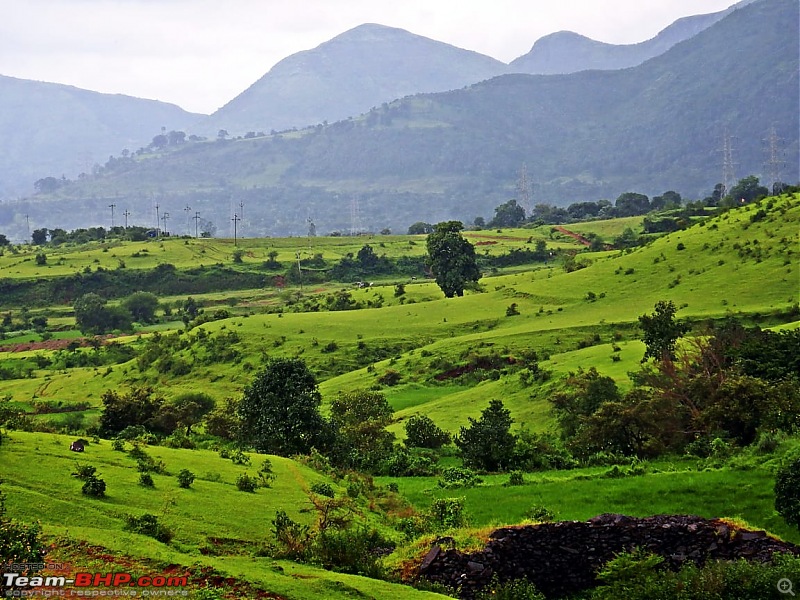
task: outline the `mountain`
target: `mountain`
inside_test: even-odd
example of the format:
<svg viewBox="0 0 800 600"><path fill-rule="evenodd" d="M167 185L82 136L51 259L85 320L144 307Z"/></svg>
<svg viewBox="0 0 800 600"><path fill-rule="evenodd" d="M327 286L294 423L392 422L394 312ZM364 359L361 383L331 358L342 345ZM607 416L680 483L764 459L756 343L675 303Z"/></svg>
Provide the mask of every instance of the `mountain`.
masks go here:
<svg viewBox="0 0 800 600"><path fill-rule="evenodd" d="M709 14L686 17L676 21L649 40L634 44L618 45L600 42L570 31L557 32L541 38L537 40L530 52L512 61L510 65L512 71L531 74L567 74L591 69L604 70L614 70L635 66L663 53L676 44L695 36L737 9L756 0L743 0L727 10Z"/></svg>
<svg viewBox="0 0 800 600"><path fill-rule="evenodd" d="M412 94L455 89L487 79L507 71L507 65L490 57L410 33L404 30L375 24L364 24L348 31L311 50L300 52L282 60L252 86L198 125L206 133L215 134L222 128L233 134L243 134L249 131L280 130L338 120L357 115L383 103Z"/></svg>
<svg viewBox="0 0 800 600"><path fill-rule="evenodd" d="M120 95L102 94L69 86L0 76L0 136L8 152L0 153L0 201L32 192L34 181L46 177L73 177L81 172L90 173L95 162L105 162L110 154L119 154L124 147L132 151L150 142L163 126L177 130L197 117L171 104Z"/></svg>
<svg viewBox="0 0 800 600"><path fill-rule="evenodd" d="M799 93L798 8L797 0L764 0L736 10L710 28L637 67L615 71L588 71L567 75L507 74L460 90L402 98L359 117L288 134L190 144L147 160L127 161L92 178L66 186L55 196L30 199L4 218L19 223L21 209L61 227L74 226L77 213L105 215L110 198L150 222L154 200L177 216L186 204L220 225L222 235L240 202L247 208L239 230L243 235L305 234L310 216L320 232L366 228L404 230L410 223L458 218L470 222L476 216L491 217L493 208L516 194L515 185L521 165L527 164L528 178L535 183L533 201L564 205L583 200L613 199L623 192L636 191L652 195L673 189L690 199L704 198L722 178L723 134L730 134L736 176L765 173L765 139L774 126L785 163L782 180L798 182Z"/></svg>

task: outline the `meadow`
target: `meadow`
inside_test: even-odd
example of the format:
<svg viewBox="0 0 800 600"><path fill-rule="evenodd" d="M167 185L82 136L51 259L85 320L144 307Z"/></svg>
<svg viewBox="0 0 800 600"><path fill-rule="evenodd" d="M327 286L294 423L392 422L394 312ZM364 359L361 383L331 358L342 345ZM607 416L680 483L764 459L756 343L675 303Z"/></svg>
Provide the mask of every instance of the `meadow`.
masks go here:
<svg viewBox="0 0 800 600"><path fill-rule="evenodd" d="M780 328L800 327L799 292L800 194L747 205L630 249L590 252L575 240L545 227L465 232L479 254L498 256L543 241L559 256L543 262L486 270L478 285L459 298L446 298L431 279L400 276L377 277L367 288L341 282L274 285L272 279L283 271L264 265L272 257L285 269L298 260L320 254L330 265L370 244L378 255L422 258L426 236L328 237L236 240L172 238L142 242L115 242L45 248L46 264L37 264L34 247L5 250L0 258L0 283L119 269L148 271L168 263L180 271L222 264L236 271L266 275L271 283L260 287L191 294L207 316L224 309L225 315L189 327L181 317L186 294L161 294L158 321L112 339L131 354L115 360L110 339L92 346L66 345L81 338L69 303L26 307L28 317L47 316L47 329L19 328L0 338L0 400L27 413L39 429L74 434L11 431L1 447L3 487L10 515L26 521L40 520L49 539L89 543L157 564L203 565L262 586L287 598L418 598L438 596L404 586L256 555L271 534L271 520L281 508L300 523L311 523L307 491L313 483L325 482L344 495L342 484L294 460L270 456L276 477L272 486L248 495L235 489L234 480L243 471L255 472L264 457L252 453L251 466L235 465L211 449L187 450L148 445L147 453L164 462L169 475L154 474L155 489L139 486L135 462L104 439L91 443L77 461L94 464L109 484L106 499L81 498L79 481L69 475L77 459L68 449L69 440L98 421L103 392L147 385L168 400L186 392L203 391L218 401L240 397L267 356L302 358L319 379L324 414L340 393L366 389L383 392L395 413L389 430L402 441L406 419L423 413L452 435L478 417L492 399L501 399L514 419L514 431L550 432L557 428L549 398L566 375L593 367L626 391L646 352L636 322L660 300L672 300L694 335L703 335L707 323L735 316L746 324ZM685 513L736 518L800 544L800 537L773 510L771 489L776 464L763 456L732 465L680 457L651 461L639 475L616 478L605 476L607 466L525 474L523 486L505 486L508 475L486 475L481 486L455 490L441 489L435 477L376 478L379 487L392 485L421 513L437 498L464 496L471 526L482 527L521 522L531 506L545 506L562 519L585 519L606 511L630 514ZM169 546L123 530L125 514L156 513L176 532ZM569 230L609 240L631 227L640 231L641 217L575 224ZM360 499L362 518L395 536L379 510ZM357 310L326 310L326 299L346 293ZM198 474L192 489L179 489L173 476L183 468ZM24 309L0 299L0 314L18 323ZM215 539L223 539L244 550L218 554ZM525 372L531 361L547 376L533 381ZM64 412L36 410L42 405L65 407ZM783 451L795 451L790 439Z"/></svg>

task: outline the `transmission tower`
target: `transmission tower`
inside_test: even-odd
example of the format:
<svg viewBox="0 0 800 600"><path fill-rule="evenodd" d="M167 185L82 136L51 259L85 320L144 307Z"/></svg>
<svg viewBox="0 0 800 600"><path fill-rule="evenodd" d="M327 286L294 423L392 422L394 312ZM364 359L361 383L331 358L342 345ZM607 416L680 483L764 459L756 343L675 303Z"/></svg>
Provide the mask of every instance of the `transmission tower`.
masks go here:
<svg viewBox="0 0 800 600"><path fill-rule="evenodd" d="M129 228L128 227L128 217L129 217L131 213L126 209L122 214L123 214L125 221L125 229Z"/></svg>
<svg viewBox="0 0 800 600"><path fill-rule="evenodd" d="M350 205L351 219L351 235L356 236L360 234L361 230L360 213L359 202L357 196L352 196Z"/></svg>
<svg viewBox="0 0 800 600"><path fill-rule="evenodd" d="M231 220L233 222L234 228L234 246L237 246L237 225L241 218L238 214L235 213Z"/></svg>
<svg viewBox="0 0 800 600"><path fill-rule="evenodd" d="M116 207L116 204L111 203L113 204L108 205L111 210L111 229L113 230L115 225L114 218L114 211Z"/></svg>
<svg viewBox="0 0 800 600"><path fill-rule="evenodd" d="M191 217L189 217L189 212L191 211L191 207L187 204L184 209L187 219L187 235L190 235L190 225Z"/></svg>
<svg viewBox="0 0 800 600"><path fill-rule="evenodd" d="M735 177L733 156L732 139L726 126L723 137L723 146L722 150L723 156L722 183L723 185L722 196L725 197L735 184Z"/></svg>
<svg viewBox="0 0 800 600"><path fill-rule="evenodd" d="M523 163L519 173L519 177L517 183L517 191L518 205L523 208L527 217L532 211L531 200L532 194L531 185L528 179L527 168L526 163Z"/></svg>
<svg viewBox="0 0 800 600"><path fill-rule="evenodd" d="M769 136L766 141L767 145L767 159L764 165L765 171L769 174L770 182L770 187L773 193L779 193L778 187L781 185L781 174L786 165L784 160L785 156L781 149L783 140L778 137L776 128L773 124L769 132Z"/></svg>

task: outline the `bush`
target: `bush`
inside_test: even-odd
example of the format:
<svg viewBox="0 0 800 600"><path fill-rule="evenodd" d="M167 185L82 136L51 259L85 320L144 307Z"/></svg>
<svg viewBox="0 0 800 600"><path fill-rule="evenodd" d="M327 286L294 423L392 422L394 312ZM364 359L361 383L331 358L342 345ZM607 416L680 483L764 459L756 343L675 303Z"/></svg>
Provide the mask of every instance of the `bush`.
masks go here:
<svg viewBox="0 0 800 600"><path fill-rule="evenodd" d="M294 521L282 510L277 510L275 519L272 521L273 527L273 532L277 541L281 547L276 557L279 558L286 558L292 560L304 560L308 554L311 537L308 526L300 524Z"/></svg>
<svg viewBox="0 0 800 600"><path fill-rule="evenodd" d="M526 579L518 579L502 583L501 584L496 575L489 586L476 595L476 600L544 600L545 596L535 587L535 585Z"/></svg>
<svg viewBox="0 0 800 600"><path fill-rule="evenodd" d="M39 526L20 523L5 516L5 495L0 491L0 560L6 563L25 564L43 564L46 551L46 547L40 539L41 530ZM33 575L36 569L30 569L25 572L26 575ZM0 592L7 591L2 582L0 582Z"/></svg>
<svg viewBox="0 0 800 600"><path fill-rule="evenodd" d="M190 471L186 469L182 469L177 476L179 487L186 489L190 488L190 487L195 479L195 474Z"/></svg>
<svg viewBox="0 0 800 600"><path fill-rule="evenodd" d="M392 369L388 369L384 374L379 377L377 381L382 385L392 386L396 385L401 381L402 377L400 373Z"/></svg>
<svg viewBox="0 0 800 600"><path fill-rule="evenodd" d="M310 491L316 494L330 498L333 498L335 495L334 491L331 485L327 483L323 482L318 482L310 485Z"/></svg>
<svg viewBox="0 0 800 600"><path fill-rule="evenodd" d="M124 452L125 450L125 441L119 438L116 438L112 440L112 445L111 443L112 450L116 451L120 451Z"/></svg>
<svg viewBox="0 0 800 600"><path fill-rule="evenodd" d="M163 543L169 543L173 536L172 531L162 524L158 523L158 516L146 513L139 517L129 515L125 517L126 521L125 530L151 537Z"/></svg>
<svg viewBox="0 0 800 600"><path fill-rule="evenodd" d="M503 485L508 486L520 486L525 484L523 473L520 471L512 471L509 475L509 480Z"/></svg>
<svg viewBox="0 0 800 600"><path fill-rule="evenodd" d="M327 530L316 537L312 548L313 558L328 569L375 578L380 578L385 574L380 562L380 555L385 552L390 553L395 544L385 539L375 528L358 527L350 529Z"/></svg>
<svg viewBox="0 0 800 600"><path fill-rule="evenodd" d="M775 509L784 519L787 523L800 529L800 458L796 458L784 465L778 470L774 489L775 499Z"/></svg>
<svg viewBox="0 0 800 600"><path fill-rule="evenodd" d="M96 472L96 467L89 465L84 465L76 464L76 470L71 474L72 476L85 481L92 477L94 477Z"/></svg>
<svg viewBox="0 0 800 600"><path fill-rule="evenodd" d="M506 312L505 313L507 317L520 315L518 308L516 303L512 303L506 308Z"/></svg>
<svg viewBox="0 0 800 600"><path fill-rule="evenodd" d="M457 467L450 467L443 470L440 478L438 482L439 486L446 489L474 487L482 482L482 479L477 476L477 474L469 469Z"/></svg>
<svg viewBox="0 0 800 600"><path fill-rule="evenodd" d="M553 511L542 505L534 505L525 512L524 515L529 520L540 522L552 522L555 518L555 514Z"/></svg>
<svg viewBox="0 0 800 600"><path fill-rule="evenodd" d="M85 481L82 487L82 493L89 496L96 497L101 497L105 496L106 484L103 480L93 475Z"/></svg>
<svg viewBox="0 0 800 600"><path fill-rule="evenodd" d="M139 485L146 487L154 488L154 482L152 477L149 472L141 472L139 478Z"/></svg>
<svg viewBox="0 0 800 600"><path fill-rule="evenodd" d="M435 424L432 419L426 415L414 415L407 420L404 426L406 434L405 444L410 447L415 447L436 449L451 442L451 436Z"/></svg>
<svg viewBox="0 0 800 600"><path fill-rule="evenodd" d="M427 520L434 529L448 529L468 526L468 519L465 507L465 497L457 498L444 498L434 499L427 514Z"/></svg>
<svg viewBox="0 0 800 600"><path fill-rule="evenodd" d="M250 465L251 461L250 456L238 449L236 449L228 454L227 458L231 460L233 464L240 465ZM220 455L222 456L222 451L220 451Z"/></svg>
<svg viewBox="0 0 800 600"><path fill-rule="evenodd" d="M239 491L248 492L253 493L258 487L258 481L255 477L251 477L246 473L241 473L236 480L236 486Z"/></svg>

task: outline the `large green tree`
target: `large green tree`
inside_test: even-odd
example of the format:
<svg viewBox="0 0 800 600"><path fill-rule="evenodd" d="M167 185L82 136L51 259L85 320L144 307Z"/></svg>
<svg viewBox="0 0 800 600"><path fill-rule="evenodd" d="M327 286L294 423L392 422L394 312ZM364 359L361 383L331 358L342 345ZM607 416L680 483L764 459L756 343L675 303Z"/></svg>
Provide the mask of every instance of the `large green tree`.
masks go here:
<svg viewBox="0 0 800 600"><path fill-rule="evenodd" d="M90 292L78 298L74 305L74 313L77 327L84 333L98 334L117 329L122 330L131 330L130 314L121 307L106 307L106 300L96 294Z"/></svg>
<svg viewBox="0 0 800 600"><path fill-rule="evenodd" d="M315 447L319 448L329 444L330 424L320 415L321 396L314 376L301 359L269 358L250 385L245 388L243 397L238 407L241 429L240 433L242 441L255 447L256 451L287 456L306 453Z"/></svg>
<svg viewBox="0 0 800 600"><path fill-rule="evenodd" d="M518 205L516 199L512 199L507 202L500 205L495 208L495 215L488 225L491 227L517 227L523 224L526 217L524 208Z"/></svg>
<svg viewBox="0 0 800 600"><path fill-rule="evenodd" d="M382 393L373 391L358 390L353 392L343 393L331 403L331 421L337 433L336 448L337 459L344 466L361 470L372 471L391 453L395 436L385 428L392 422L393 410Z"/></svg>
<svg viewBox="0 0 800 600"><path fill-rule="evenodd" d="M656 302L654 314L649 315L645 314L639 317L639 325L642 331L642 339L646 345L646 350L642 362L650 358L657 360L674 360L675 347L678 339L688 332L690 326L685 323L677 322L674 317L677 310L673 302L664 300Z"/></svg>
<svg viewBox="0 0 800 600"><path fill-rule="evenodd" d="M490 471L497 471L506 470L512 466L516 441L516 437L510 431L513 420L510 415L510 411L504 407L502 400L491 400L488 407L482 412L479 421L469 417L470 427L461 427L460 432L455 441L456 446L460 449L465 465L469 467Z"/></svg>
<svg viewBox="0 0 800 600"><path fill-rule="evenodd" d="M122 305L131 315L134 320L140 323L152 323L155 319L155 313L159 303L157 296L151 293L142 291L137 291L123 301Z"/></svg>
<svg viewBox="0 0 800 600"><path fill-rule="evenodd" d="M480 272L477 266L474 247L469 241L463 238L460 232L465 228L460 221L449 221L436 224L433 232L429 234L427 240L428 264L431 268L437 283L447 297L462 296L467 283L477 281L480 277Z"/></svg>

